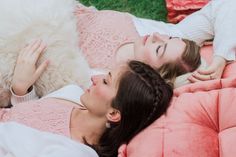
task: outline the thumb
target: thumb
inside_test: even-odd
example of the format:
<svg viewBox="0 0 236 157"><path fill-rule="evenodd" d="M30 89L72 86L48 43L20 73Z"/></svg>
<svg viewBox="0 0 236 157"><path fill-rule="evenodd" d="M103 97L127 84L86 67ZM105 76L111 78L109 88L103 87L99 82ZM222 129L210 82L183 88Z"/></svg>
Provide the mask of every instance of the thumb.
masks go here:
<svg viewBox="0 0 236 157"><path fill-rule="evenodd" d="M49 60L47 60L43 62L36 70L35 75L35 79L37 80L45 70L49 64Z"/></svg>

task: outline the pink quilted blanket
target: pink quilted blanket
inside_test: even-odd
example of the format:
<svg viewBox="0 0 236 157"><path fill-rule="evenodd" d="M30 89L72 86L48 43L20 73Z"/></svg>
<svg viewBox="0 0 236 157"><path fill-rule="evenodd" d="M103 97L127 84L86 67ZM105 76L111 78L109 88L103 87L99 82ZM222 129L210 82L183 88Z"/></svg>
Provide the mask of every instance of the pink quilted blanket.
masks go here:
<svg viewBox="0 0 236 157"><path fill-rule="evenodd" d="M122 145L119 150L119 157L196 157L234 157L236 153L236 149L234 147L236 144L236 62L227 65L222 79L208 81L191 84L175 89L175 94L167 113L157 120L142 132L137 135L128 145ZM208 52L207 55L209 55L211 51L211 47L206 47L204 51Z"/></svg>

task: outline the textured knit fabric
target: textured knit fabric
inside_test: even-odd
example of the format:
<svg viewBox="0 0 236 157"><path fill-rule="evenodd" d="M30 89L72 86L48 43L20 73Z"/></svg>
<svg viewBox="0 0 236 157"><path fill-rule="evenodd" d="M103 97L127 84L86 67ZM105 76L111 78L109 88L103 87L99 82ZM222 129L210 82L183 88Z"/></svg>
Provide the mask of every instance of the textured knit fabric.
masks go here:
<svg viewBox="0 0 236 157"><path fill-rule="evenodd" d="M13 105L27 101L31 100L35 100L39 99L37 95L36 94L35 89L33 86L30 92L29 90L28 93L22 96L16 95L13 91L12 87L10 87L11 97L11 104Z"/></svg>
<svg viewBox="0 0 236 157"><path fill-rule="evenodd" d="M117 49L123 44L134 41L139 35L139 25L132 21L136 19L128 14L114 11L99 11L91 8L81 7L81 13L77 14L78 22L78 28L80 39L79 45L82 49L91 67L96 68L112 68L115 64L115 58ZM234 0L229 0L225 1L219 0L215 0L211 2L201 10L189 16L174 27L167 24L167 26L157 21L160 26L157 31L164 27L171 31L166 34L196 41L200 46L205 40L214 39L214 55L221 56L227 60L235 60L235 46L236 44L234 38L236 35L236 22L233 20L236 13L236 7L235 9L236 1ZM149 35L150 31L148 31Z"/></svg>
<svg viewBox="0 0 236 157"><path fill-rule="evenodd" d="M3 122L12 121L20 123L33 128L41 130L66 136L70 138L70 121L71 113L74 107L76 107L74 104L68 101L52 98L44 98L46 99L42 99L34 101L30 101L23 103L17 104L11 108L9 109L1 109L0 112L0 121Z"/></svg>
<svg viewBox="0 0 236 157"><path fill-rule="evenodd" d="M139 36L133 24L131 16L129 14L113 11L98 11L94 9L81 6L80 9L81 9L80 14L77 14L78 24L78 28L79 36L80 40L79 45L88 61L90 66L93 68L102 68L108 69L112 68L115 64L115 58L117 49L121 46L126 43L132 42Z"/></svg>
<svg viewBox="0 0 236 157"><path fill-rule="evenodd" d="M213 45L214 55L221 56L227 60L235 60L235 56L236 42L235 38L236 36L236 22L235 18L236 12L236 0L213 0L209 3L199 11L194 13L187 17L175 26L183 33L183 38L185 38L196 41L197 43L201 43L206 40L214 38Z"/></svg>
<svg viewBox="0 0 236 157"><path fill-rule="evenodd" d="M163 34L167 34L167 35L179 37L195 41L198 45L202 45L206 40L210 40L214 38L213 45L214 55L220 56L230 61L235 60L236 40L235 41L236 33L236 20L233 20L236 13L236 0L213 0L200 10L190 15L183 20L179 23L175 25L171 24L165 24L158 21L151 21L134 18L133 19L138 32L144 35L146 30L146 34L149 34L153 32L158 32L160 28L163 28L164 30ZM160 26L159 28L153 29L153 26ZM144 28L140 27L141 24L145 26L145 30Z"/></svg>
<svg viewBox="0 0 236 157"><path fill-rule="evenodd" d="M47 98L54 98L61 99L65 100L70 101L80 106L82 106L82 103L80 102L80 98L83 93L84 93L83 89L79 86L74 84L70 84L70 85L65 86L43 97L42 98L42 99ZM39 99L35 92L34 86L32 86L32 90L25 94L26 95L20 96L16 95L11 88L11 103L13 106L19 104L17 103L21 103L32 100L36 100Z"/></svg>

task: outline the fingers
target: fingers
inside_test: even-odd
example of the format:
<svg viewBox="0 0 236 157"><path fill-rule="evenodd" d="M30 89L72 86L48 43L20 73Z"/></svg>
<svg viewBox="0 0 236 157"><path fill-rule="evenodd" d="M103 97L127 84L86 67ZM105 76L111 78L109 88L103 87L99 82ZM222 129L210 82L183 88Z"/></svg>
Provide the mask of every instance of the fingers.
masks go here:
<svg viewBox="0 0 236 157"><path fill-rule="evenodd" d="M46 44L43 43L42 40L34 40L34 41L26 45L21 51L18 58L19 60L23 60L31 62L35 64L37 61L41 53L45 51L46 49Z"/></svg>
<svg viewBox="0 0 236 157"><path fill-rule="evenodd" d="M41 42L39 46L36 48L34 52L31 56L32 59L35 64L39 58L39 57L42 53L46 51L46 44L45 44Z"/></svg>
<svg viewBox="0 0 236 157"><path fill-rule="evenodd" d="M37 80L46 69L48 66L50 62L48 61L50 60L47 60L45 61L40 65L39 66L36 70L34 77L35 80Z"/></svg>
<svg viewBox="0 0 236 157"><path fill-rule="evenodd" d="M200 69L193 73L188 79L189 81L193 83L193 82L204 81L210 80L217 79L221 78L225 65L225 63L224 59L217 57L215 57L213 61L210 65L210 66L205 69Z"/></svg>
<svg viewBox="0 0 236 157"><path fill-rule="evenodd" d="M26 45L20 52L20 54L26 56L31 54L34 53L35 49L37 49L41 42L41 40L35 40L31 42L32 43L26 44Z"/></svg>
<svg viewBox="0 0 236 157"><path fill-rule="evenodd" d="M205 81L215 79L213 78L214 74L215 73L211 73L206 75L196 72L194 72L188 79L189 81L193 83L194 82Z"/></svg>
<svg viewBox="0 0 236 157"><path fill-rule="evenodd" d="M42 43L42 40L38 39L40 40L35 40L37 41L33 42L33 44L29 45L28 49L26 51L27 54L30 55L34 54L38 49Z"/></svg>
<svg viewBox="0 0 236 157"><path fill-rule="evenodd" d="M215 69L213 67L209 67L206 69L201 69L197 70L196 74L197 73L198 73L202 75L209 75L213 73L214 73Z"/></svg>
<svg viewBox="0 0 236 157"><path fill-rule="evenodd" d="M192 74L188 79L189 81L193 83L196 82L203 81L212 80L214 75L215 75L215 67L211 65L205 69L199 69Z"/></svg>

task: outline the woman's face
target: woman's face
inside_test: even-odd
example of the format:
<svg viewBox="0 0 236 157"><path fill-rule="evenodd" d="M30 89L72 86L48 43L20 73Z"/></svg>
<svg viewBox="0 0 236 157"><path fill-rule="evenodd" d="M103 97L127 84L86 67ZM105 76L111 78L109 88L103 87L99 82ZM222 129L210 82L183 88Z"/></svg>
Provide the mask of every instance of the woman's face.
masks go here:
<svg viewBox="0 0 236 157"><path fill-rule="evenodd" d="M88 111L94 115L101 117L102 117L108 113L109 109L112 109L111 104L111 102L116 95L118 88L118 78L119 78L121 74L122 69L121 67L113 70L107 74L101 75L95 75L91 77L92 84L85 92L81 97L81 101L83 105L87 108Z"/></svg>
<svg viewBox="0 0 236 157"><path fill-rule="evenodd" d="M180 59L185 49L186 45L180 38L173 38L165 35L161 35L157 33L152 34L154 35L146 36L142 37L135 42L134 45L134 56L136 60L144 62L148 64L157 68L158 68L164 64L167 63Z"/></svg>

